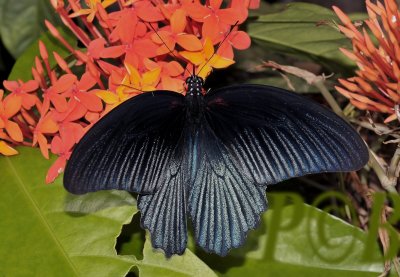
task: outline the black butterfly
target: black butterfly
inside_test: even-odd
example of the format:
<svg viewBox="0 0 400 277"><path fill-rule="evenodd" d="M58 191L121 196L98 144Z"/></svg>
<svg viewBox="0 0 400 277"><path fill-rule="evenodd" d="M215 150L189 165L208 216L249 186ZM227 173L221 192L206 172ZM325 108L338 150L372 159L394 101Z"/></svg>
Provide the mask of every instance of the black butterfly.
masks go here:
<svg viewBox="0 0 400 277"><path fill-rule="evenodd" d="M369 160L366 146L355 130L341 118L321 106L294 93L274 87L258 85L240 85L226 87L202 94L203 79L197 76L191 76L186 81L188 89L185 96L175 92L161 90L145 93L128 100L113 110L92 127L75 148L65 170L64 184L69 193L80 194L99 190L116 189L139 193L138 205L141 212L141 225L150 231L153 247L164 249L166 256L185 252L187 240L187 217L191 218L197 243L207 251L225 255L232 248L242 245L249 230L255 228L267 206L265 195L266 186L291 178L314 173L358 170Z"/></svg>

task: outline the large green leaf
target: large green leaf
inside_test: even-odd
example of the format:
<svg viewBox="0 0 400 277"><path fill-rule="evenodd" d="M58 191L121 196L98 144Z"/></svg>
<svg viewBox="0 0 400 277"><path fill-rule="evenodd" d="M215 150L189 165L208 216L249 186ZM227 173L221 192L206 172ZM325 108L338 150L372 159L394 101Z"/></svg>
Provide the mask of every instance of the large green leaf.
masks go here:
<svg viewBox="0 0 400 277"><path fill-rule="evenodd" d="M383 260L377 244L371 249L366 249L366 233L334 216L298 201L294 205L283 206L282 195L269 195L272 202L278 198L280 205L273 205L264 215L261 226L250 234L245 246L232 252L228 257L224 258L200 254L210 266L224 276L333 276L342 276L361 277L376 276L383 271Z"/></svg>
<svg viewBox="0 0 400 277"><path fill-rule="evenodd" d="M190 276L197 277L212 277L217 276L207 265L188 249L186 249L184 255L181 256L175 255L167 259L161 251L152 249L150 242L149 236L146 236L146 240L143 251L143 260L136 260L135 264L138 267L140 276L147 277L157 276L170 277L185 277Z"/></svg>
<svg viewBox="0 0 400 277"><path fill-rule="evenodd" d="M55 23L56 21L55 13L48 0L20 0L16 1L12 0L0 0L0 32L3 43L10 53L16 58L23 53L28 46L39 37L40 33L45 30L44 21L46 19Z"/></svg>
<svg viewBox="0 0 400 277"><path fill-rule="evenodd" d="M44 185L45 174L51 163L43 158L37 149L19 148L20 155L13 157L0 157L0 258L0 276L124 276L130 269L133 262L126 257L118 256L115 249L116 238L120 232L123 224L128 223L137 211L135 199L128 192L118 191L103 191L80 196L75 196L67 193L62 186L60 177L54 184Z"/></svg>
<svg viewBox="0 0 400 277"><path fill-rule="evenodd" d="M320 6L306 3L293 3L287 5L287 8L281 12L260 16L257 20L248 24L248 33L254 41L273 51L282 52L305 56L321 63L332 69L338 66L353 66L353 63L340 52L339 47L351 47L350 41L336 29L326 24L333 21L340 22L334 13L330 10Z"/></svg>
<svg viewBox="0 0 400 277"><path fill-rule="evenodd" d="M48 30L42 34L17 60L13 67L11 72L8 78L10 80L15 80L20 79L26 81L32 79L31 67L34 65L35 57L39 55L39 39L44 43L49 54L49 60L50 66L54 66L56 63L54 57L52 53L57 52L61 57L65 57L70 54L61 44L61 43L52 36ZM59 28L60 34L72 45L76 45L76 40L70 32L65 32L63 29Z"/></svg>

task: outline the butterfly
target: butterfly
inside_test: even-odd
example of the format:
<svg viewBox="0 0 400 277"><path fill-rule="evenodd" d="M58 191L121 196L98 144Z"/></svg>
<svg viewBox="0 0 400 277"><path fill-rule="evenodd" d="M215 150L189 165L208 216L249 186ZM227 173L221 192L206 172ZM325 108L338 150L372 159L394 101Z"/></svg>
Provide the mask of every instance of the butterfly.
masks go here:
<svg viewBox="0 0 400 277"><path fill-rule="evenodd" d="M192 224L197 244L207 251L225 256L231 248L242 246L249 230L256 228L260 221L260 215L267 209L266 186L292 178L314 173L352 171L362 168L368 160L368 152L365 144L356 131L344 120L324 107L295 93L274 87L262 85L232 85L204 93L202 78L192 74L186 81L187 87L186 95L171 91L161 90L147 92L126 101L111 111L93 126L76 146L66 167L64 178L64 186L69 192L77 194L110 189L124 190L137 193L142 227L149 230L153 247L162 249L167 257L184 252L187 244L188 219Z"/></svg>

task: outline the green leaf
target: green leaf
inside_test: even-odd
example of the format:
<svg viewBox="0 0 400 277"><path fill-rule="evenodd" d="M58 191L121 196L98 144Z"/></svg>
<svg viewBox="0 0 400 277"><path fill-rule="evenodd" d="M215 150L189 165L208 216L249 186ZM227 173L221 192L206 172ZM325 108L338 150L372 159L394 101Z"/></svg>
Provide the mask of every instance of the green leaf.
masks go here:
<svg viewBox="0 0 400 277"><path fill-rule="evenodd" d="M50 1L46 0L21 0L17 1L9 0L2 0L0 3L0 35L6 48L16 58L20 56L28 46L30 46L39 36L45 30L44 21L46 19L52 22L57 22L55 15L56 14L50 4Z"/></svg>
<svg viewBox="0 0 400 277"><path fill-rule="evenodd" d="M0 272L6 276L123 276L131 269L132 261L125 257L118 256L115 249L116 238L120 232L123 224L129 223L133 215L137 212L135 199L128 193L123 191L104 191L78 196L72 195L66 192L62 185L62 178L58 178L54 184L44 185L45 176L51 162L44 159L37 149L25 148L19 148L20 155L13 157L0 157L0 212L1 216L0 225Z"/></svg>
<svg viewBox="0 0 400 277"><path fill-rule="evenodd" d="M349 67L355 65L351 61L340 52L339 47L346 47L351 48L351 43L348 39L332 26L327 24L333 21L340 22L334 13L330 10L320 6L306 3L293 3L287 5L287 9L281 12L261 16L255 21L248 24L248 33L255 42L260 44L270 50L303 56L321 63L328 68L333 69L339 67Z"/></svg>
<svg viewBox="0 0 400 277"><path fill-rule="evenodd" d="M297 276L342 276L361 277L376 276L383 271L383 260L377 244L373 249L366 249L367 234L359 229L325 212L297 201L298 203L292 205L277 207L273 207L264 214L262 224L255 231L251 232L244 247L233 251L225 258L200 254L203 259L215 270L219 271L222 276ZM274 203L275 195L269 195L270 200ZM367 259L363 256L367 254Z"/></svg>
<svg viewBox="0 0 400 277"><path fill-rule="evenodd" d="M139 270L140 276L145 277L159 276L168 277L188 277L186 276L212 277L217 276L207 265L188 249L186 249L184 255L180 256L174 254L171 258L167 259L162 251L153 249L150 242L149 236L146 236L146 240L143 251L143 259L135 262Z"/></svg>
<svg viewBox="0 0 400 277"><path fill-rule="evenodd" d="M49 60L50 66L54 66L56 63L52 53L57 52L61 57L65 57L71 53L63 47L50 33L49 30L41 35L39 39L38 39L19 57L14 65L10 74L8 78L10 80L15 80L20 79L26 81L32 79L31 69L34 64L35 57L39 55L39 40L43 41L46 46L47 50L49 54ZM59 29L60 34L72 45L76 45L76 40L70 32L66 32L60 28Z"/></svg>

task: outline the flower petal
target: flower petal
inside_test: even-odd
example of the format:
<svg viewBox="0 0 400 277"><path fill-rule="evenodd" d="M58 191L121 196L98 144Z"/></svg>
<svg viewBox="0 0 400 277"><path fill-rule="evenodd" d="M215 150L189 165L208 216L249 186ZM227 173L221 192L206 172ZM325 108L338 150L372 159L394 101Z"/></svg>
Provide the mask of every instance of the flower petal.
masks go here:
<svg viewBox="0 0 400 277"><path fill-rule="evenodd" d="M211 14L211 13L210 9L198 3L184 3L182 7L187 13L190 17L196 21L200 22L204 22L204 19Z"/></svg>
<svg viewBox="0 0 400 277"><path fill-rule="evenodd" d="M1 141L0 142L0 154L7 156L10 156L18 154L18 151L17 151L6 143L7 142Z"/></svg>
<svg viewBox="0 0 400 277"><path fill-rule="evenodd" d="M30 80L26 82L21 85L21 90L22 90L26 92L31 92L37 90L39 86L38 82L34 80Z"/></svg>
<svg viewBox="0 0 400 277"><path fill-rule="evenodd" d="M48 142L46 138L43 134L39 133L37 135L37 141L39 145L40 150L43 156L47 159L49 159L49 147Z"/></svg>
<svg viewBox="0 0 400 277"><path fill-rule="evenodd" d="M178 53L180 54L180 55L192 63L192 64L197 65L198 65L205 61L205 59L203 53L199 52L182 51Z"/></svg>
<svg viewBox="0 0 400 277"><path fill-rule="evenodd" d="M176 77L180 75L184 72L184 69L181 64L175 61L174 61L167 63L165 66L165 70L167 71L168 75L172 77Z"/></svg>
<svg viewBox="0 0 400 277"><path fill-rule="evenodd" d="M218 55L214 55L209 62L210 66L211 66L214 68L225 68L235 63L236 62L230 59L225 58Z"/></svg>
<svg viewBox="0 0 400 277"><path fill-rule="evenodd" d="M125 53L126 51L126 47L123 45L116 45L118 46L113 46L106 48L105 48L100 52L100 56L104 58L115 58L119 57Z"/></svg>
<svg viewBox="0 0 400 277"><path fill-rule="evenodd" d="M57 159L50 168L46 176L46 183L51 183L56 179L58 175L64 171L66 163L66 158L63 156L62 156L58 158Z"/></svg>
<svg viewBox="0 0 400 277"><path fill-rule="evenodd" d="M102 111L103 107L102 103L100 98L96 96L96 95L89 92L81 92L77 93L77 96L80 101L89 111L94 112L98 112Z"/></svg>
<svg viewBox="0 0 400 277"><path fill-rule="evenodd" d="M18 95L12 94L7 96L6 96L3 103L4 103L4 114L6 118L10 118L16 114L21 109L22 101L22 97Z"/></svg>
<svg viewBox="0 0 400 277"><path fill-rule="evenodd" d="M23 135L21 130L18 124L12 121L9 120L5 122L5 128L7 132L7 133L11 138L13 140L17 142L22 142L23 140Z"/></svg>
<svg viewBox="0 0 400 277"><path fill-rule="evenodd" d="M19 83L17 81L13 81L5 80L3 81L3 85L8 91L12 92L20 87Z"/></svg>
<svg viewBox="0 0 400 277"><path fill-rule="evenodd" d="M181 34L177 36L176 37L176 42L182 47L186 50L191 51L200 51L202 48L202 44L200 40L194 35L190 34Z"/></svg>
<svg viewBox="0 0 400 277"><path fill-rule="evenodd" d="M233 45L233 47L240 50L244 50L250 47L251 41L251 40L249 36L246 32L241 31L237 31L232 34L229 39Z"/></svg>
<svg viewBox="0 0 400 277"><path fill-rule="evenodd" d="M156 69L146 72L142 75L142 83L143 85L147 85L156 86L159 80L160 76L161 69L160 68L156 68Z"/></svg>
<svg viewBox="0 0 400 277"><path fill-rule="evenodd" d="M67 102L65 97L61 95L57 94L52 94L50 100L53 105L54 105L55 109L59 112L65 112L67 109Z"/></svg>
<svg viewBox="0 0 400 277"><path fill-rule="evenodd" d="M204 23L202 27L202 37L209 39L211 39L211 41L213 41L217 40L219 36L221 31L219 27L219 21L217 17L215 16L208 16L204 21Z"/></svg>
<svg viewBox="0 0 400 277"><path fill-rule="evenodd" d="M186 12L182 9L177 9L173 14L170 19L170 23L171 27L173 33L178 34L184 32L186 25Z"/></svg>
<svg viewBox="0 0 400 277"><path fill-rule="evenodd" d="M98 90L94 93L99 97L107 104L114 104L118 102L118 96L114 93L110 91L102 90Z"/></svg>
<svg viewBox="0 0 400 277"><path fill-rule="evenodd" d="M54 89L56 93L61 93L66 91L71 88L73 84L77 81L77 77L73 74L67 74L63 75L57 80L53 86L53 90Z"/></svg>
<svg viewBox="0 0 400 277"><path fill-rule="evenodd" d="M39 130L41 133L52 134L57 132L59 128L57 123L53 118L51 112L47 114L40 122Z"/></svg>

